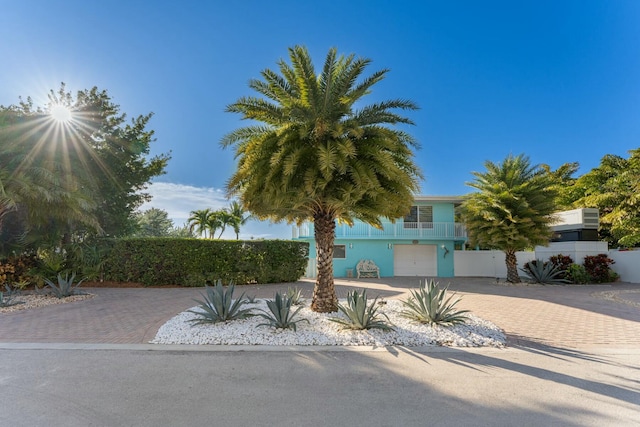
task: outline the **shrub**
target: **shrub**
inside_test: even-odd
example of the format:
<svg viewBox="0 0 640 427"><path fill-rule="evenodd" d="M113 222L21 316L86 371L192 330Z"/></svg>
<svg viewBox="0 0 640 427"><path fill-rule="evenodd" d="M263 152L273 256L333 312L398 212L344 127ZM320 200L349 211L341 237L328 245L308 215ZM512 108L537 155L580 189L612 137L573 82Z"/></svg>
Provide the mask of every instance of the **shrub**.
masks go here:
<svg viewBox="0 0 640 427"><path fill-rule="evenodd" d="M400 314L404 317L426 324L458 324L465 323L467 319L466 314L469 310L458 310L454 307L460 301L460 297L453 300L455 293L447 297L448 286L443 289L439 289L438 284L433 279L427 283L427 281L421 282L418 290L411 290L410 298L402 302L405 308Z"/></svg>
<svg viewBox="0 0 640 427"><path fill-rule="evenodd" d="M379 329L387 331L394 329L386 322L379 319L380 314L389 321L388 317L384 314L378 313L377 296L369 305L366 295L366 290L362 290L362 294L355 290L348 293L346 305L338 304L338 308L346 317L346 319L340 318L330 318L329 320L340 324L346 329L360 330L373 329Z"/></svg>
<svg viewBox="0 0 640 427"><path fill-rule="evenodd" d="M57 279L57 284L47 278L43 278L47 287L49 287L54 295L55 296L60 299L74 295L82 294L85 293L77 289L83 281L84 279L79 281L76 285L73 284L76 274L72 273L70 279L67 273L63 279L61 274L58 274Z"/></svg>
<svg viewBox="0 0 640 427"><path fill-rule="evenodd" d="M609 282L614 277L611 273L610 265L615 264L614 260L609 258L605 253L593 256L585 256L584 261L584 267L594 283L602 283Z"/></svg>
<svg viewBox="0 0 640 427"><path fill-rule="evenodd" d="M305 242L297 242L280 240L247 242L220 240L171 238L137 238L116 240L104 267L106 280L137 282L147 285L162 284L201 285L201 279L210 280L220 280L224 283L244 284L249 283L276 283L297 281L304 273L307 263L309 245Z"/></svg>
<svg viewBox="0 0 640 427"><path fill-rule="evenodd" d="M250 309L241 309L247 302L244 298L244 293L237 299L233 301L234 285L231 283L226 291L223 286L219 280L214 287L205 286L206 295L201 294L204 300L194 300L199 303L199 307L202 311L187 310L195 314L199 317L190 321L196 324L225 322L238 319L243 319L251 316Z"/></svg>
<svg viewBox="0 0 640 427"><path fill-rule="evenodd" d="M536 283L547 284L557 284L568 283L568 280L560 277L565 273L559 269L560 267L550 262L544 262L541 260L534 260L525 264L524 268L520 269L528 278Z"/></svg>
<svg viewBox="0 0 640 427"><path fill-rule="evenodd" d="M584 284L589 283L590 277L586 270L584 266L577 264L571 264L567 272L568 279L573 283L578 284Z"/></svg>
<svg viewBox="0 0 640 427"><path fill-rule="evenodd" d="M569 256L560 254L549 257L549 262L558 268L561 273L557 278L565 279L569 279L567 276L567 272L570 266L574 263L573 259Z"/></svg>
<svg viewBox="0 0 640 427"><path fill-rule="evenodd" d="M29 271L36 267L38 262L35 255L24 254L19 256L13 256L0 260L0 285L15 283L27 283L33 278Z"/></svg>
<svg viewBox="0 0 640 427"><path fill-rule="evenodd" d="M262 323L257 326L271 326L282 329L292 329L296 332L297 324L298 322L305 321L309 323L308 319L302 319L294 320L294 318L303 307L298 307L295 311L291 312L291 307L294 303L293 300L286 295L282 296L280 293L276 293L273 300L267 300L266 302L270 312L262 310L262 313L258 313L257 315L267 320L267 323Z"/></svg>

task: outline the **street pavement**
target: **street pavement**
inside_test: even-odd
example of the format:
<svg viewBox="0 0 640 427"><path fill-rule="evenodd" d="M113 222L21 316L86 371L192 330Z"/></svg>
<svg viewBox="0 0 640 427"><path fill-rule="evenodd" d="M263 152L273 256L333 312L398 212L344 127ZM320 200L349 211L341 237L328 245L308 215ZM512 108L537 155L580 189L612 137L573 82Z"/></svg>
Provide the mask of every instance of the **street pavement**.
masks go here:
<svg viewBox="0 0 640 427"><path fill-rule="evenodd" d="M499 325L508 336L508 348L353 348L230 346L167 346L146 344L165 321L194 304L200 289L91 289L97 295L90 300L0 315L0 353L3 363L0 384L4 397L0 406L0 426L188 426L192 425L261 426L273 425L296 426L355 425L380 426L640 426L640 285L620 283L594 286L512 286L481 278L439 280L463 297L459 306ZM369 294L398 299L419 283L415 278L336 281L339 297L352 288L367 287ZM243 287L247 294L267 298L290 284ZM297 283L309 296L313 282L301 281Z"/></svg>

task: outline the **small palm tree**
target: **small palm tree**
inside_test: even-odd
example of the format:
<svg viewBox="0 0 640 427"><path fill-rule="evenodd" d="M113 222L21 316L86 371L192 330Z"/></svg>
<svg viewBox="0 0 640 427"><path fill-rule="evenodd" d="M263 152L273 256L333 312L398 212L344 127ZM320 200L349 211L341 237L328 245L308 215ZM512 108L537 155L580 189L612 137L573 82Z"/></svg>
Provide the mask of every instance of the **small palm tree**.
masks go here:
<svg viewBox="0 0 640 427"><path fill-rule="evenodd" d="M239 165L226 186L230 195L238 195L243 206L257 218L300 223L306 221L314 221L318 272L311 307L316 312L335 312L338 308L333 275L333 249L337 219L351 225L355 218L381 228L381 217L392 219L403 217L410 208L422 174L414 163L412 148L418 145L408 133L390 127L399 124L412 124L411 120L398 114L395 110L413 110L417 108L412 101L397 99L366 105L362 98L371 92L372 87L386 76L388 70L377 71L363 78L363 73L371 60L353 56L338 56L336 49L329 49L321 72L317 74L306 47L296 46L289 49L290 64L279 60L279 73L268 69L261 72L262 79L251 80L249 84L261 97L244 97L227 107L227 111L240 114L244 118L261 123L236 129L221 140L222 147L234 146Z"/></svg>
<svg viewBox="0 0 640 427"><path fill-rule="evenodd" d="M252 217L249 215L245 216L245 212L244 208L240 202L234 200L230 205L229 210L233 218L231 224L230 224L233 228L236 235L236 240L239 240L240 227L246 224L246 222Z"/></svg>
<svg viewBox="0 0 640 427"><path fill-rule="evenodd" d="M222 220L221 216L220 211L211 211L208 216L206 224L209 231L209 235L210 239L214 239L216 231L222 227Z"/></svg>
<svg viewBox="0 0 640 427"><path fill-rule="evenodd" d="M207 208L208 209L197 210L191 211L187 223L191 232L195 231L198 235L207 238L207 233L210 229L209 228L209 220L211 213L211 209Z"/></svg>
<svg viewBox="0 0 640 427"><path fill-rule="evenodd" d="M226 209L224 208L216 212L217 216L221 230L218 238L221 238L227 226L233 225L234 219L233 215Z"/></svg>
<svg viewBox="0 0 640 427"><path fill-rule="evenodd" d="M486 173L474 172L475 180L466 184L479 191L469 195L463 203L461 213L468 230L470 243L505 251L508 282L516 283L520 281L517 266L516 252L536 245L547 244L552 234L550 226L553 220L552 215L555 209L556 188L548 172L541 166L532 166L528 157L522 155L514 156L510 155L500 163L485 161Z"/></svg>

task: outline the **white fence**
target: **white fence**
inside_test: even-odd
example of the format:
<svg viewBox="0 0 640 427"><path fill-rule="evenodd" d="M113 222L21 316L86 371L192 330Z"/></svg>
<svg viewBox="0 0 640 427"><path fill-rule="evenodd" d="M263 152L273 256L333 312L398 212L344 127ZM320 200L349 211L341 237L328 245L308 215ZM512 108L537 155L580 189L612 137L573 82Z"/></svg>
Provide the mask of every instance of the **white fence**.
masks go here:
<svg viewBox="0 0 640 427"><path fill-rule="evenodd" d="M624 251L612 250L608 252L610 258L614 260L615 264L610 267L620 275L621 281L631 283L640 283L640 250L632 251Z"/></svg>
<svg viewBox="0 0 640 427"><path fill-rule="evenodd" d="M456 277L485 277L506 278L505 254L501 251L454 251L454 268ZM586 253L586 255L594 255L600 253L608 253L609 257L616 262L611 268L620 275L621 281L629 283L640 283L640 250L632 251L604 250L596 253ZM537 258L546 260L551 256L561 253L571 256L574 262L582 263L585 255L578 246L578 252L562 252L559 247L551 248L547 247L543 252L538 250L542 247L538 247L535 252L517 252L518 268L523 267L525 263ZM316 258L309 259L305 277L316 278Z"/></svg>
<svg viewBox="0 0 640 427"><path fill-rule="evenodd" d="M620 280L629 283L640 283L640 250L628 251L608 250L605 242L559 242L552 244L548 247L537 247L535 252L517 252L518 265L520 269L525 263L534 259L548 260L550 256L561 254L568 255L577 263L582 263L585 256L605 253L616 262L610 267L620 275ZM454 251L454 272L456 277L487 277L506 278L505 254L501 251ZM591 248L587 247L581 243L589 243L593 244Z"/></svg>
<svg viewBox="0 0 640 427"><path fill-rule="evenodd" d="M504 252L495 250L489 251L454 251L454 275L457 277L485 277L506 278L507 274ZM531 251L527 252L517 252L516 255L519 269L527 263L535 258L535 252Z"/></svg>

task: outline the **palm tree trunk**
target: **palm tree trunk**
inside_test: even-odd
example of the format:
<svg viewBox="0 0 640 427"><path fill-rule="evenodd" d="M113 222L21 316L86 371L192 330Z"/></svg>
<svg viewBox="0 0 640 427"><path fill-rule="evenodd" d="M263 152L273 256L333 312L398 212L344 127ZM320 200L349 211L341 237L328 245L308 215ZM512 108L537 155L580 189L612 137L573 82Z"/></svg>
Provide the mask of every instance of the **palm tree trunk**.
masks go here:
<svg viewBox="0 0 640 427"><path fill-rule="evenodd" d="M505 251L506 257L507 277L507 281L511 283L520 283L520 278L518 274L517 265L517 260L515 252L516 251L510 250Z"/></svg>
<svg viewBox="0 0 640 427"><path fill-rule="evenodd" d="M332 214L325 212L319 212L314 215L314 233L316 242L317 276L312 299L311 309L316 312L336 312L338 301L335 291L333 272L333 248L335 236L335 219Z"/></svg>

